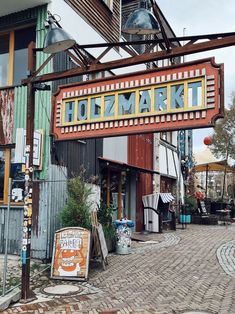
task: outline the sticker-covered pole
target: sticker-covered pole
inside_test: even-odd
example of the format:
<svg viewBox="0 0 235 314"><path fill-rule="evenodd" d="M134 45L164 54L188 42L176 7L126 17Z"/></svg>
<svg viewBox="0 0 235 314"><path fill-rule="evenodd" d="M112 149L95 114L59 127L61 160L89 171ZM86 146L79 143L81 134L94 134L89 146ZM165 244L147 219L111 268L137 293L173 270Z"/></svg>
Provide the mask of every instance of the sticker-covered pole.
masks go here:
<svg viewBox="0 0 235 314"><path fill-rule="evenodd" d="M33 195L33 154L34 132L34 113L35 93L33 85L30 81L27 85L27 106L26 129L26 135L25 158L25 181L24 204L23 234L22 245L22 274L21 297L23 302L27 302L33 297L30 293L30 259L31 243L32 221L33 203L32 205ZM34 58L33 49L33 43L29 47L29 65L30 75L33 71Z"/></svg>

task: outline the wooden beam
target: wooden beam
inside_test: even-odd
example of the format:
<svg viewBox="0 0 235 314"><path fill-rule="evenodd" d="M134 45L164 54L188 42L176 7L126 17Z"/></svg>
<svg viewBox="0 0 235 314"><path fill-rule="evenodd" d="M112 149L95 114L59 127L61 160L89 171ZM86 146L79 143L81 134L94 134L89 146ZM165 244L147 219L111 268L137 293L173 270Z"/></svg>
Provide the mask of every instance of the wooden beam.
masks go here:
<svg viewBox="0 0 235 314"><path fill-rule="evenodd" d="M106 201L107 207L110 207L110 169L108 166L107 173L107 188L106 193L107 193L106 197Z"/></svg>
<svg viewBox="0 0 235 314"><path fill-rule="evenodd" d="M165 51L154 52L116 60L98 64L90 65L91 66L77 68L64 71L46 74L33 78L22 80L22 84L25 85L29 82L46 82L71 77L98 72L105 71L113 69L126 67L158 60L168 59L181 56L186 55L197 53L205 51L227 47L235 45L235 35L223 38L213 39L207 42L199 43L188 45L182 47L178 47L172 48L169 52Z"/></svg>
<svg viewBox="0 0 235 314"><path fill-rule="evenodd" d="M8 72L8 85L13 85L14 77L13 78L14 74L14 42L15 42L14 37L14 31L11 31L9 37L10 35L9 42L9 55Z"/></svg>
<svg viewBox="0 0 235 314"><path fill-rule="evenodd" d="M28 70L30 73L30 74L34 72L35 68L35 42L31 41L28 46ZM35 76L38 74L34 73Z"/></svg>

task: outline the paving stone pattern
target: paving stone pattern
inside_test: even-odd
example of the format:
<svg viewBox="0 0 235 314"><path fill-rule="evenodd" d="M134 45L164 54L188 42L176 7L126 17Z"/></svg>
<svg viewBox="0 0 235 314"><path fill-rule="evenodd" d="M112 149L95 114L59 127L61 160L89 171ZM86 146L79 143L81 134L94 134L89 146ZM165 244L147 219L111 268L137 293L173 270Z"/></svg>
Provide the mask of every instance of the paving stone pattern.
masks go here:
<svg viewBox="0 0 235 314"><path fill-rule="evenodd" d="M235 278L235 240L223 244L223 245L218 248L217 253L217 257L221 266L226 273L231 276Z"/></svg>
<svg viewBox="0 0 235 314"><path fill-rule="evenodd" d="M90 293L68 297L53 298L40 303L24 305L13 307L3 312L4 314L13 313L47 313L66 314L73 313L96 314L148 313L165 314L180 314L186 312L206 312L214 314L235 314L235 281L234 256L235 234L235 224L228 227L220 226L190 225L186 230L177 229L177 231L160 235L151 233L151 240L157 240L156 244L147 244L133 243L133 254L125 255L111 254L108 259L109 263L107 270L103 271L101 267L91 267L88 283L83 283L89 285L91 292L94 287L94 293Z"/></svg>

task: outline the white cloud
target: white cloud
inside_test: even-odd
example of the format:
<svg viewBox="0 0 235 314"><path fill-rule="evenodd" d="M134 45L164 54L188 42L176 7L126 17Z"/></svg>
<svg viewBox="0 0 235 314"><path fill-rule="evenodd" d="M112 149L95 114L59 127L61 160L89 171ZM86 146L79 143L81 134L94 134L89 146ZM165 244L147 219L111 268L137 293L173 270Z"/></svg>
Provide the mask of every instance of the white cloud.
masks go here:
<svg viewBox="0 0 235 314"><path fill-rule="evenodd" d="M235 0L229 0L224 1L218 0L180 0L176 1L168 0L157 0L158 5L168 21L176 35L177 36L183 36L183 29L186 28L186 35L196 35L218 33L235 32L235 25L234 21L235 13ZM199 59L214 56L216 63L224 63L225 106L228 106L231 102L231 95L234 90L235 92L235 46L223 48L189 56L186 57L186 60ZM201 150L205 147L203 143L204 137L209 135L212 133L212 129L194 130L194 152Z"/></svg>

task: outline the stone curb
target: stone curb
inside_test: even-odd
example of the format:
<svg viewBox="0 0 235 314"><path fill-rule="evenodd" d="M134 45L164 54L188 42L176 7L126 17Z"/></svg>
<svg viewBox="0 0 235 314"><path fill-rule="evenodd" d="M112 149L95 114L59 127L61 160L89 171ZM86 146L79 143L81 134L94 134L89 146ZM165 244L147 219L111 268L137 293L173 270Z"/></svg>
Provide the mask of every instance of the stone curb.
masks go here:
<svg viewBox="0 0 235 314"><path fill-rule="evenodd" d="M11 303L14 303L20 300L21 294L21 292L19 288L16 288L4 296L0 297L0 311L2 311L8 308Z"/></svg>

